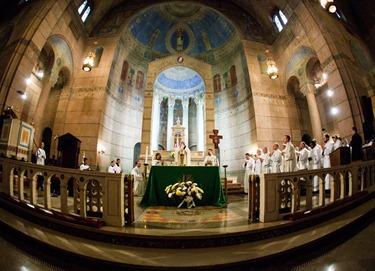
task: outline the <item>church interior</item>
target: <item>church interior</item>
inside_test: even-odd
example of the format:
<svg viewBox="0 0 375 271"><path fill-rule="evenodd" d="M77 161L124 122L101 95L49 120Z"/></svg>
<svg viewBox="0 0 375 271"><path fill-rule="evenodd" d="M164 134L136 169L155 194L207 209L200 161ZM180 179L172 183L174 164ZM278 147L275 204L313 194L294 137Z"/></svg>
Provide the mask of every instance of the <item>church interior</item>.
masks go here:
<svg viewBox="0 0 375 271"><path fill-rule="evenodd" d="M0 250L5 250L8 241L28 252L17 259L18 249L1 259L2 270L19 270L6 259L29 262L27 270L100 270L272 270L373 270L375 256L369 246L360 246L374 241L375 149L365 152L363 161L311 172L268 174L251 180L252 190L245 194L243 161L246 153L256 154L257 149L281 144L285 135L291 135L291 142L297 146L303 141L309 144L314 139L323 146L323 134L337 135L346 147L351 142L351 128L356 127L365 144L371 147L374 139L375 75L375 8L371 0L205 0L168 1L134 0L17 0L4 4L0 12L0 103L1 107L0 154ZM158 178L166 178L177 164L175 149L183 141L191 153L191 166L202 167L208 150L212 150L219 160L220 203L193 209L171 209L161 206L142 206L142 197L132 195L130 176L136 162L140 160L146 180L156 153L162 154L165 170ZM336 253L335 259L327 259L329 248L335 241L356 251L355 259L343 263L344 252ZM322 181L328 175L332 177L331 189L313 193L308 183L317 176ZM46 155L45 166L35 165L34 155L43 142ZM122 174L107 174L108 167L116 158L121 159ZM37 176L44 176L45 191L38 191ZM58 197L52 189L55 176L61 183ZM78 171L85 157L88 161L91 171ZM43 263L34 263L28 255L36 255ZM49 250L64 255L59 259L50 255ZM86 265L69 264L69 257ZM323 252L319 257L310 255L321 248ZM204 200L211 192L207 188ZM284 263L284 269L277 264Z"/></svg>

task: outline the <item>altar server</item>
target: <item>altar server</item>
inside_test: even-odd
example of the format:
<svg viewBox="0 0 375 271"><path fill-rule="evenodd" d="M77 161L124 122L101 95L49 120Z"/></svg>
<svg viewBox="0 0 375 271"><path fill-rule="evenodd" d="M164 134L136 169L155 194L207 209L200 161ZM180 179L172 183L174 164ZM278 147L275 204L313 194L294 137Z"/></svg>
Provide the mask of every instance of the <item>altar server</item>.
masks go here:
<svg viewBox="0 0 375 271"><path fill-rule="evenodd" d="M204 160L204 165L207 166L219 166L219 162L216 156L214 154L213 156L213 151L212 149L208 149L208 151L207 155Z"/></svg>

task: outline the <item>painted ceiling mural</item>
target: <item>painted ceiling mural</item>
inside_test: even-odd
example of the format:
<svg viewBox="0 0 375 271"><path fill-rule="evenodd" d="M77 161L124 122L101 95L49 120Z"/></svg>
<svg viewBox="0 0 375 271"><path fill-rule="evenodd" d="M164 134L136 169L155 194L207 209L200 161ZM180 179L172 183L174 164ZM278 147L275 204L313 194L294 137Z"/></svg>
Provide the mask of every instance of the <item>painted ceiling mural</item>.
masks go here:
<svg viewBox="0 0 375 271"><path fill-rule="evenodd" d="M236 32L232 24L225 18L218 13L208 8L202 6L189 3L176 3L154 6L140 13L129 22L128 28L136 40L155 51L166 55L180 53L188 54L192 56L202 54L208 51L217 49L228 43Z"/></svg>

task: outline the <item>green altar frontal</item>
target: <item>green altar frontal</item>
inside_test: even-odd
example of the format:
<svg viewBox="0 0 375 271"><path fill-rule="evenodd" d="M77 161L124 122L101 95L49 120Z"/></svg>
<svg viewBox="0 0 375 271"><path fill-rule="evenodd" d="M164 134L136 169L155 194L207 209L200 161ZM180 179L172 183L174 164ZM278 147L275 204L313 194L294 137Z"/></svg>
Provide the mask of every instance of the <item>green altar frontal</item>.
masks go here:
<svg viewBox="0 0 375 271"><path fill-rule="evenodd" d="M150 171L144 195L140 204L142 206L178 206L181 201L168 198L165 189L167 186L183 180L190 180L198 184L198 186L204 190L203 196L201 200L196 199L194 203L198 206L219 206L221 207L226 206L226 199L222 187L220 176L219 167L209 166L153 166Z"/></svg>

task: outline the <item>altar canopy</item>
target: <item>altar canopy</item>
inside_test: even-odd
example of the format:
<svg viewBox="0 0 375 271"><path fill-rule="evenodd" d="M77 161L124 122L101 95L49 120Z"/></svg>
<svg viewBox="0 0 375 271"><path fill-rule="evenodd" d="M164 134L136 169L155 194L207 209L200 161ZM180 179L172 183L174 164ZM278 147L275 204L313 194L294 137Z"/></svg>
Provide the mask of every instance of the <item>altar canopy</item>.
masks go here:
<svg viewBox="0 0 375 271"><path fill-rule="evenodd" d="M178 206L181 201L177 201L169 198L164 189L169 185L181 181L184 175L191 180L205 191L201 200L196 199L194 203L198 206L217 206L224 207L226 204L226 199L222 187L220 176L219 167L203 167L199 166L183 167L175 166L171 167L155 166L151 168L145 192L140 204L142 206Z"/></svg>

